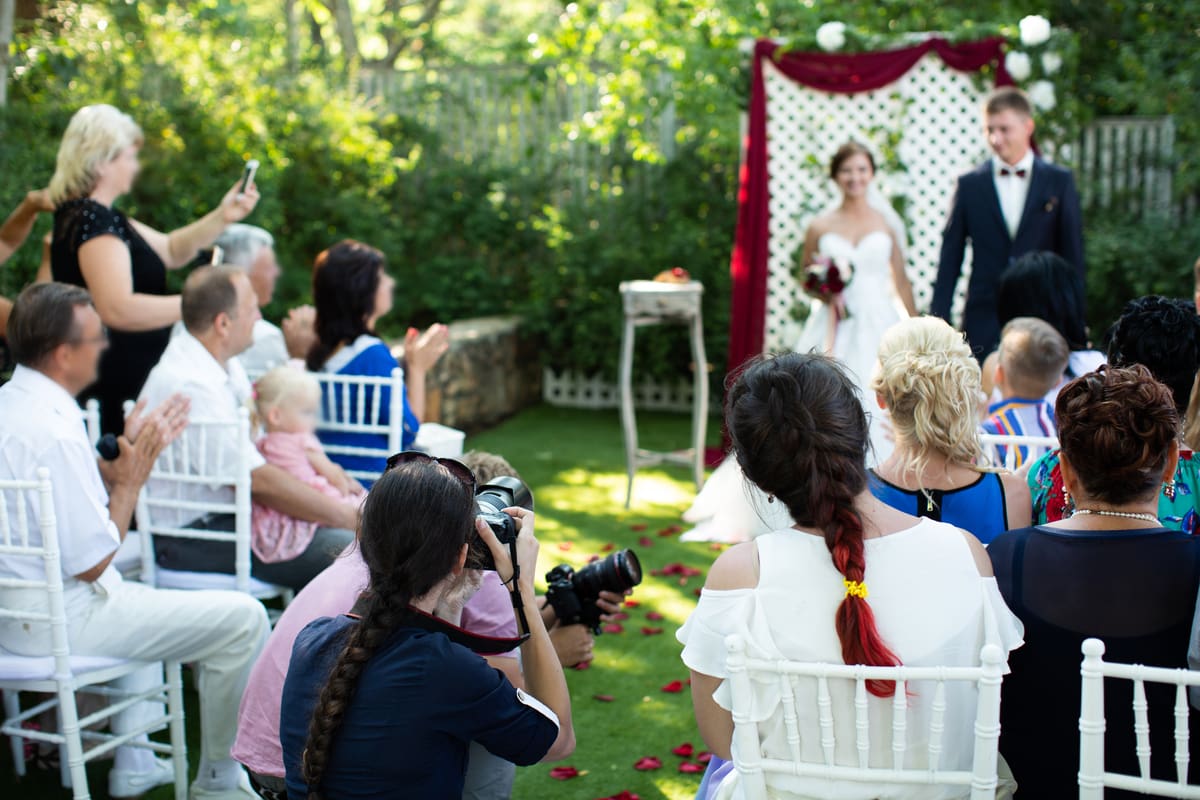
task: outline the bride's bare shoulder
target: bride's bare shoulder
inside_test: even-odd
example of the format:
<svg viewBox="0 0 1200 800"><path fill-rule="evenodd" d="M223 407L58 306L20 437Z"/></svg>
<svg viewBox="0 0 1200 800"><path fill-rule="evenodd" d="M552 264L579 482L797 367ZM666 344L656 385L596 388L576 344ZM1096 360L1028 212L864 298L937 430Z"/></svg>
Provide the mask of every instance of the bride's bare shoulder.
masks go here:
<svg viewBox="0 0 1200 800"><path fill-rule="evenodd" d="M810 223L806 232L806 238L810 240L814 240L824 234L830 232L834 228L836 220L834 212L828 212L814 217Z"/></svg>

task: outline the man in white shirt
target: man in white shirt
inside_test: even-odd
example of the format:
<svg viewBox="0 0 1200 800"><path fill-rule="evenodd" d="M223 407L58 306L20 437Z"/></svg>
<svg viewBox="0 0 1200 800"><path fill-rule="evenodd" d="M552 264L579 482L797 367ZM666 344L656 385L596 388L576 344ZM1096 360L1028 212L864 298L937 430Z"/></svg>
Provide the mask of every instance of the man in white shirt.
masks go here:
<svg viewBox="0 0 1200 800"><path fill-rule="evenodd" d="M94 380L107 335L86 291L66 284L50 283L31 286L19 296L9 322L8 340L18 366L11 381L0 389L0 479L29 478L40 466L50 469L62 564L68 634L72 653L150 661L172 660L195 664L202 719L201 768L191 793L193 800L245 800L252 797L244 771L228 756L236 730L236 711L248 673L270 630L264 609L255 599L235 592L176 592L125 582L110 563L128 529L138 493L160 451L187 425L187 399L171 395L149 415L136 408L118 441L120 455L100 469L74 397ZM147 751L120 748L109 779L111 796L133 796L173 779L170 763L152 758ZM0 620L0 647L22 655L40 656L49 654L49 632L38 627ZM0 607L42 609L46 599L42 590L7 590L0 592ZM41 562L0 555L0 574L12 577L41 577ZM126 730L147 712L142 703L113 718L114 731ZM36 538L38 510L31 502L26 509ZM128 689L146 682L144 671L125 680Z"/></svg>
<svg viewBox="0 0 1200 800"><path fill-rule="evenodd" d="M260 319L256 295L247 274L234 269L208 266L194 270L185 283L181 300L184 330L174 336L144 385L139 398L152 406L178 391L190 399L193 416L205 420L237 423L239 410L252 402L252 388L237 356L251 344L255 322ZM298 519L319 524L311 544L300 556L289 561L267 563L252 555L252 575L262 580L300 590L352 542L357 524L357 510L316 490L284 470L266 462L257 450L251 447L250 458L252 500ZM231 573L234 567L234 544L159 536L154 541L157 563L167 569ZM213 446L189 448L196 457L204 451L211 463L232 464L232 454L245 443L226 437ZM188 501L232 503L232 488L193 486ZM200 518L199 525L215 530L232 530L233 515L208 515ZM177 519L176 524L196 524L195 520Z"/></svg>
<svg viewBox="0 0 1200 800"><path fill-rule="evenodd" d="M260 308L267 306L272 300L281 269L277 260L272 235L263 228L243 223L229 225L213 246L221 249L218 264L243 270L249 278ZM305 358L314 338L312 307L300 306L290 311L281 328L264 319L256 320L253 331L253 344L237 357L249 375L258 377L273 368L285 364L289 358Z"/></svg>
<svg viewBox="0 0 1200 800"><path fill-rule="evenodd" d="M1084 279L1084 260L1080 203L1070 170L1041 160L1031 149L1035 125L1032 106L1024 92L1012 86L996 89L988 98L984 109L986 136L994 157L959 178L951 210L945 227L930 312L944 319L949 319L968 239L972 247L972 263L961 327L980 362L998 345L1000 330L996 298L1000 275L1013 260L1029 252L1053 251L1070 263Z"/></svg>

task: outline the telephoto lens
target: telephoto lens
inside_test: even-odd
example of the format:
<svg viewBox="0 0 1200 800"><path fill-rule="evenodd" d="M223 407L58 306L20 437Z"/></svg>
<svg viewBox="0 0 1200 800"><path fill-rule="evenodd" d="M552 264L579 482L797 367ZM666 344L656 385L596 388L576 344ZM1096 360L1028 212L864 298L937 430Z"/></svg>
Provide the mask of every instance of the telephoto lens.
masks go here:
<svg viewBox="0 0 1200 800"><path fill-rule="evenodd" d="M585 624L596 634L600 634L601 611L596 603L602 590L621 594L639 584L642 579L642 571L636 555L630 548L610 554L605 558L587 565L577 571L566 565L559 565L546 574L548 586L546 596L561 624Z"/></svg>

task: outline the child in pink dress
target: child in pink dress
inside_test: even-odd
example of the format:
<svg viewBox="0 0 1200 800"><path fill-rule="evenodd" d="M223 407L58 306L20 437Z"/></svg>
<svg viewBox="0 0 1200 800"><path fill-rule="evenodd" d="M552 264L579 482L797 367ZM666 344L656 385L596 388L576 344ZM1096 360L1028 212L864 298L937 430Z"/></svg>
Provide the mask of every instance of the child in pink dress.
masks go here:
<svg viewBox="0 0 1200 800"><path fill-rule="evenodd" d="M256 416L264 431L256 446L267 461L326 495L357 507L366 495L363 487L326 456L315 434L320 396L320 385L311 374L292 366L281 366L269 371L255 385ZM314 522L297 519L255 502L252 507L252 550L261 561L271 563L291 560L303 553L312 540L318 525Z"/></svg>

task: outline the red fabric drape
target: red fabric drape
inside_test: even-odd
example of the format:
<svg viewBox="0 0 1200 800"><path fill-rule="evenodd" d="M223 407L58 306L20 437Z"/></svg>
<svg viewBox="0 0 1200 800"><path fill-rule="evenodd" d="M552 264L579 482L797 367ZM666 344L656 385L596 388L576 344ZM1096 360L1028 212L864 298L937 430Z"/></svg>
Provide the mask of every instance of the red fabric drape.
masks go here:
<svg viewBox="0 0 1200 800"><path fill-rule="evenodd" d="M732 373L748 358L762 352L764 344L768 272L769 208L766 129L766 101L762 62L769 58L787 77L820 91L849 94L874 90L899 80L928 52L935 51L950 68L969 73L990 65L994 68L996 86L1013 83L1004 68L1002 37L956 44L935 36L913 46L891 51L855 54L787 52L771 41L757 41L753 55L749 128L745 143L745 159L739 178L737 231L731 260L732 301L728 367Z"/></svg>

